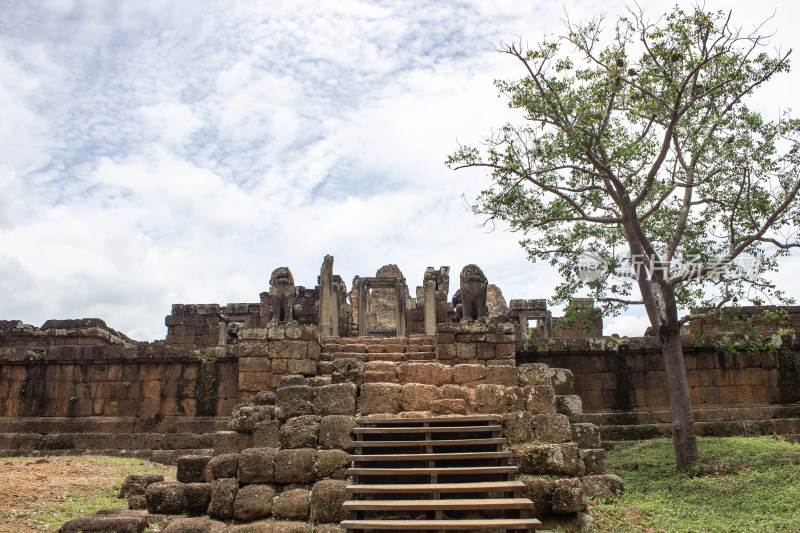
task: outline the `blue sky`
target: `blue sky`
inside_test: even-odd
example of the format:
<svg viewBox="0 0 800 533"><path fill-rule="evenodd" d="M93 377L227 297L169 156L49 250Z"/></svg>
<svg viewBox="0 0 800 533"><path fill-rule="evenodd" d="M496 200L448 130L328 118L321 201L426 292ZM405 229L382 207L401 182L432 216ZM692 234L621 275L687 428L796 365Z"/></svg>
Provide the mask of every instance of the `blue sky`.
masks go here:
<svg viewBox="0 0 800 533"><path fill-rule="evenodd" d="M97 317L140 341L165 337L164 318L173 303L256 302L274 268L289 265L297 284L314 287L324 255L335 255L334 271L350 285L354 275L370 276L383 264L398 263L413 293L427 266L451 266L451 287L464 264L476 262L508 298L548 298L558 278L549 267L529 264L513 233L480 229L461 195L471 198L488 182L483 172L451 172L442 163L460 142L476 143L494 127L519 119L497 95L492 80L521 75L514 61L491 50L501 42L521 37L530 42L560 31L565 11L574 20L603 14L610 21L626 9L623 1L469 2L222 2L0 1L0 317L38 325L50 318ZM706 9L733 8L735 22L746 27L777 13L765 27L783 49L795 47L800 9L792 2L706 2ZM754 102L770 119L795 103L796 73L777 78ZM646 325L639 309L607 321L606 333L640 334ZM790 273L799 262L792 256L778 279L796 297L800 287ZM644 1L639 4L654 17L672 4Z"/></svg>

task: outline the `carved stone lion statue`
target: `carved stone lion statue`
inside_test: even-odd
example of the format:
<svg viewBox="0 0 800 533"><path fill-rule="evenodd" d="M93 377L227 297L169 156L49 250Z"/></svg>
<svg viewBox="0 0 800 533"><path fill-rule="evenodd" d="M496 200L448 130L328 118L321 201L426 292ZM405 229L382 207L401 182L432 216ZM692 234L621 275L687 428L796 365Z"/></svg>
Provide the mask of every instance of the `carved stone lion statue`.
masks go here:
<svg viewBox="0 0 800 533"><path fill-rule="evenodd" d="M464 267L460 274L460 289L461 303L456 306L456 310L460 318L468 317L466 318L476 319L488 316L487 299L487 279L479 267L473 264Z"/></svg>
<svg viewBox="0 0 800 533"><path fill-rule="evenodd" d="M280 321L289 321L293 319L293 310L296 290L295 287L293 277L288 267L279 267L273 271L270 280L270 293L272 301L273 320Z"/></svg>

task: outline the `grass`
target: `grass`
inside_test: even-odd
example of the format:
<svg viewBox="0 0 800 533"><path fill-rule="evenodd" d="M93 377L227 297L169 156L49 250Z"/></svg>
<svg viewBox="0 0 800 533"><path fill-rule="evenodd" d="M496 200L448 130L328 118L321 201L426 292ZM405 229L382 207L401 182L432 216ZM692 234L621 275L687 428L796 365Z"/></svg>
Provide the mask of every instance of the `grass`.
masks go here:
<svg viewBox="0 0 800 533"><path fill-rule="evenodd" d="M798 532L800 528L800 446L775 437L732 437L728 438L699 438L698 442L702 460L700 466L689 473L676 473L672 441L667 439L651 440L617 448L607 453L607 471L618 475L625 481L626 493L615 502L593 502L592 511L598 532Z"/></svg>
<svg viewBox="0 0 800 533"><path fill-rule="evenodd" d="M40 500L16 509L0 511L0 531L57 531L64 523L77 517L90 516L103 509L127 508L127 499L118 499L116 495L125 477L130 474L161 474L168 480L175 478L175 467L168 467L137 458L129 458L87 455L68 458L74 462L89 463L96 471L103 472L107 477L107 483L98 483L96 487L83 488L67 493L53 501ZM34 462L39 457L23 457L17 459L26 459ZM13 529L5 529L10 524L14 524Z"/></svg>

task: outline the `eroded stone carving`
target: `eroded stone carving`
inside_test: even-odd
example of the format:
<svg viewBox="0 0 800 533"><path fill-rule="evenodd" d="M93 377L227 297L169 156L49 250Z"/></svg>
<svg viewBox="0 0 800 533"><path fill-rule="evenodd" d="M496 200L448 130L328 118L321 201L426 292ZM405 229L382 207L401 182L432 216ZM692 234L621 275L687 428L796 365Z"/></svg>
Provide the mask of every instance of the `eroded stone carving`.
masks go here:
<svg viewBox="0 0 800 533"><path fill-rule="evenodd" d="M288 267L279 267L273 271L270 280L270 293L272 300L272 320L279 321L289 321L293 319L294 303L296 290L295 287L293 277Z"/></svg>
<svg viewBox="0 0 800 533"><path fill-rule="evenodd" d="M487 299L487 279L480 268L477 265L471 264L463 268L460 275L460 291L461 303L455 307L459 318L467 318L476 319L488 316Z"/></svg>

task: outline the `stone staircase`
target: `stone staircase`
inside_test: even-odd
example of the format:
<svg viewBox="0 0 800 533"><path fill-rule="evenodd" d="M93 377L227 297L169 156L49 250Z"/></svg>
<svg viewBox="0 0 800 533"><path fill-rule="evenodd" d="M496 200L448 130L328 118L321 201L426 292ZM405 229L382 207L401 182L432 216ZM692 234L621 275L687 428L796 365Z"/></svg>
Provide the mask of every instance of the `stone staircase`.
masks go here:
<svg viewBox="0 0 800 533"><path fill-rule="evenodd" d="M356 454L350 456L353 466L348 472L353 481L346 489L349 499L342 505L350 517L340 525L348 531L485 531L510 530L533 531L542 524L529 514L534 505L529 499L519 497L525 485L516 479L518 467L509 465L511 453L502 450L507 439L501 438L500 418L492 415L413 418L361 417L354 431Z"/></svg>
<svg viewBox="0 0 800 533"><path fill-rule="evenodd" d="M387 338L375 337L325 338L320 357L324 361L329 361L346 358L351 358L363 361L393 361L397 362L410 361L435 361L434 341L433 336L425 335L418 336Z"/></svg>

